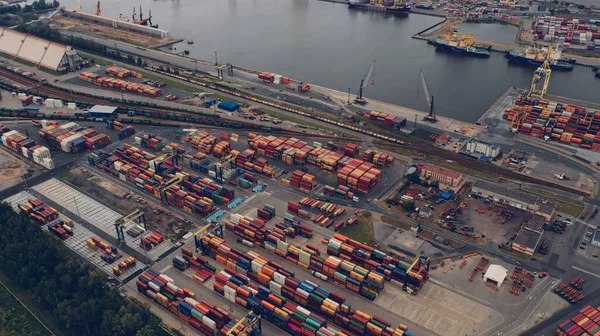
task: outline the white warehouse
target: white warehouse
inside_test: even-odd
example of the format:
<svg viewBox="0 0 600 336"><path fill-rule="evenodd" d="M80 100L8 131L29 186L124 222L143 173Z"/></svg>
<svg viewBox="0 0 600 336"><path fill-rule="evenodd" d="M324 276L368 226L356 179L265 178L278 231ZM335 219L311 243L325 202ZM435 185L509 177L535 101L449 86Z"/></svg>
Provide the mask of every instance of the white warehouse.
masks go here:
<svg viewBox="0 0 600 336"><path fill-rule="evenodd" d="M500 153L500 146L490 143L474 139L470 139L472 140L468 141L465 148L467 152L476 153L493 158L497 157Z"/></svg>

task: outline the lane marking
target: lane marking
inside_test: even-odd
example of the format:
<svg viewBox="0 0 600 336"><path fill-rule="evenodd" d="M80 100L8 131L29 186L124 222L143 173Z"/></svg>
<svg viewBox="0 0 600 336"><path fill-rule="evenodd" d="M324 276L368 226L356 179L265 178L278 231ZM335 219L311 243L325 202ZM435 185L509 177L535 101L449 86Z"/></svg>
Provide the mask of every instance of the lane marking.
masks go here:
<svg viewBox="0 0 600 336"><path fill-rule="evenodd" d="M600 278L600 275L586 270L576 266L572 266L573 269L583 272L589 275L591 275L595 277Z"/></svg>

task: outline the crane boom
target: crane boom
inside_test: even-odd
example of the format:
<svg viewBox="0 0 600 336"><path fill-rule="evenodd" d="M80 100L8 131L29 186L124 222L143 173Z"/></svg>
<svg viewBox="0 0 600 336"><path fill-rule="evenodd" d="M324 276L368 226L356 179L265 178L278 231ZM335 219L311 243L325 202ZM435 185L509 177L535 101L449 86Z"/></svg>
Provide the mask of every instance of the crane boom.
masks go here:
<svg viewBox="0 0 600 336"><path fill-rule="evenodd" d="M374 70L375 62L375 60L373 60L366 74L361 80L361 81L357 98L356 97L355 102L363 105L367 103L364 99L363 96L363 92L365 88L365 83L367 83L373 74ZM374 85L374 82L371 83Z"/></svg>
<svg viewBox="0 0 600 336"><path fill-rule="evenodd" d="M426 100L429 106L431 107L432 102L426 82L424 74L422 70L421 70L420 74L421 76L421 80Z"/></svg>
<svg viewBox="0 0 600 336"><path fill-rule="evenodd" d="M436 122L437 120L434 114L434 96L429 93L429 89L428 89L423 70L422 69L420 73L421 81L421 85L422 85L425 96L425 98L429 107L429 114L424 119L425 121Z"/></svg>

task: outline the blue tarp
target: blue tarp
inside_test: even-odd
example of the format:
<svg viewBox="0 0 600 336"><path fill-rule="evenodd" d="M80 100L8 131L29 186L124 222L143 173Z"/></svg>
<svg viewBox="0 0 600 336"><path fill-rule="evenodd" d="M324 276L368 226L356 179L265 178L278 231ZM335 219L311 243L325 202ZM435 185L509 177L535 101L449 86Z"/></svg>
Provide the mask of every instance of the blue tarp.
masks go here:
<svg viewBox="0 0 600 336"><path fill-rule="evenodd" d="M444 198L443 199L447 200L451 198L451 194L446 192L441 192L440 195L440 197Z"/></svg>
<svg viewBox="0 0 600 336"><path fill-rule="evenodd" d="M231 112L233 112L239 109L240 107L240 105L239 104L227 101L223 101L217 105L218 108Z"/></svg>
<svg viewBox="0 0 600 336"><path fill-rule="evenodd" d="M207 100L204 104L206 107L209 107L215 104L218 101L215 99L211 99Z"/></svg>
<svg viewBox="0 0 600 336"><path fill-rule="evenodd" d="M219 210L212 215L207 218L207 221L210 222L215 221L224 215L224 211L223 210Z"/></svg>

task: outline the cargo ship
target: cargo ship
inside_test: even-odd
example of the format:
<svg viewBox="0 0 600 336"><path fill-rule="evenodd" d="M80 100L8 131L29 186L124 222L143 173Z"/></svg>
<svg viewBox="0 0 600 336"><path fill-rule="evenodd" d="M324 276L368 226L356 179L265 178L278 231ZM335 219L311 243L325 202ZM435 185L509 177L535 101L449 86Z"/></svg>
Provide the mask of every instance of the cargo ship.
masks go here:
<svg viewBox="0 0 600 336"><path fill-rule="evenodd" d="M473 44L474 39L472 33L464 34L459 34L456 30L451 34L447 34L445 38L442 38L430 41L430 43L436 46L436 50L457 52L466 54L471 56L482 57L489 57L491 54L491 52L485 49L476 47Z"/></svg>
<svg viewBox="0 0 600 336"><path fill-rule="evenodd" d="M411 6L405 3L400 1L391 1L389 0L385 1L377 0L379 1L372 0L374 1L361 2L363 1L354 1L348 3L348 9L354 9L370 11L382 12L396 15L407 16L410 12Z"/></svg>
<svg viewBox="0 0 600 336"><path fill-rule="evenodd" d="M540 48L530 47L525 50L511 50L506 55L510 62L526 64L537 66L541 66L544 62L548 48ZM562 53L560 49L552 50L550 57L550 69L557 70L572 71L574 66L571 63L561 60Z"/></svg>

